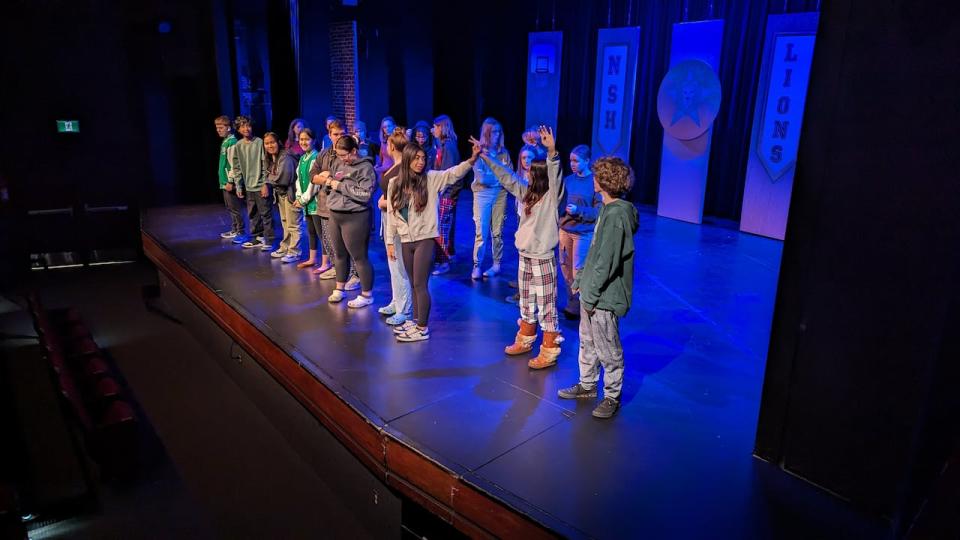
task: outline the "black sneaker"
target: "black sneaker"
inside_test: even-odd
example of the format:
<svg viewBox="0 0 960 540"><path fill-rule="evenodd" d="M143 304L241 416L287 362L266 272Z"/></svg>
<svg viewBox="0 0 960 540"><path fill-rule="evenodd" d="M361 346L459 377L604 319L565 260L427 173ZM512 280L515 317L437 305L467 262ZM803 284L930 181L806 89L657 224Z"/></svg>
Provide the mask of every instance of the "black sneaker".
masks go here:
<svg viewBox="0 0 960 540"><path fill-rule="evenodd" d="M619 405L618 401L612 398L605 397L600 403L592 412L592 416L603 419L611 418L618 411Z"/></svg>
<svg viewBox="0 0 960 540"><path fill-rule="evenodd" d="M584 387L579 383L571 387L558 390L558 397L566 399L591 398L596 398L598 394L596 388L588 389Z"/></svg>
<svg viewBox="0 0 960 540"><path fill-rule="evenodd" d="M241 244L243 248L247 248L248 249L252 248L256 248L260 249L264 245L262 241L255 238L256 239L246 241Z"/></svg>

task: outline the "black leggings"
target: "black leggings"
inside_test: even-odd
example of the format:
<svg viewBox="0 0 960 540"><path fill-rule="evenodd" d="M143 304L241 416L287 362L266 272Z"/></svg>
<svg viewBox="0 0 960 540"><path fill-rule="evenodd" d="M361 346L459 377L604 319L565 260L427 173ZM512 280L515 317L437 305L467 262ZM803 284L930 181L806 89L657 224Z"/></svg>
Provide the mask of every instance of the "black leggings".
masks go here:
<svg viewBox="0 0 960 540"><path fill-rule="evenodd" d="M371 291L373 284L373 268L368 258L368 253L370 230L371 211L368 209L360 212L343 212L331 211L331 238L333 245L336 273L336 282L342 283L347 281L350 273L350 263L352 258L360 280L362 291Z"/></svg>
<svg viewBox="0 0 960 540"><path fill-rule="evenodd" d="M321 221L321 217L318 215L312 215L308 214L306 217L308 234L308 243L310 251L316 251L318 248L318 240L322 234Z"/></svg>
<svg viewBox="0 0 960 540"><path fill-rule="evenodd" d="M403 263L413 287L413 313L419 326L426 327L428 323L431 305L431 300L428 285L429 278L433 269L432 265L436 241L433 237L413 242L401 244L403 252Z"/></svg>

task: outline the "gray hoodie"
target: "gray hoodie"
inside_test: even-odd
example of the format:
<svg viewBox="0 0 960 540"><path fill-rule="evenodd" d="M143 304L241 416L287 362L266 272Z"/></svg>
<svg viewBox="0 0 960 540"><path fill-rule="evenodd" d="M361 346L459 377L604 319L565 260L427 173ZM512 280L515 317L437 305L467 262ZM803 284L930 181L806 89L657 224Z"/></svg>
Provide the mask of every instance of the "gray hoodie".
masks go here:
<svg viewBox="0 0 960 540"><path fill-rule="evenodd" d="M557 208L563 194L562 172L558 155L546 159L549 189L533 207L529 215L523 207L523 198L528 190L528 180L515 174L498 163L484 156L485 163L493 170L501 184L509 192L515 196L520 207L520 221L515 236L515 244L521 256L536 259L549 259L554 257L554 251L559 242L559 224Z"/></svg>
<svg viewBox="0 0 960 540"><path fill-rule="evenodd" d="M394 243L394 238L399 235L401 243L409 243L439 236L438 221L439 192L463 178L471 169L470 161L465 161L457 165L442 171L429 171L425 173L427 185L427 203L422 213L410 208L406 220L394 208L391 201L392 196L396 189L400 189L400 182L399 177L390 182L386 198L388 206L387 212L392 215L387 221L385 236L388 243Z"/></svg>
<svg viewBox="0 0 960 540"><path fill-rule="evenodd" d="M338 160L331 171L331 177L340 181L337 189L324 188L327 206L331 211L344 212L359 212L369 209L372 195L376 188L376 175L373 156L360 157L351 164L347 164Z"/></svg>

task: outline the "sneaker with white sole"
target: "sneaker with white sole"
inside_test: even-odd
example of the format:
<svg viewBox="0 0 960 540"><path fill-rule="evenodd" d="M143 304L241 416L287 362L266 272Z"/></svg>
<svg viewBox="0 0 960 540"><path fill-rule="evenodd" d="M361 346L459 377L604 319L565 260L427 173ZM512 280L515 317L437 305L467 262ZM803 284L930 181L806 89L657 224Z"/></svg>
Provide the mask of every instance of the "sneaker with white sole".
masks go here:
<svg viewBox="0 0 960 540"><path fill-rule="evenodd" d="M396 309L392 303L378 308L378 313L383 315L390 316L396 314Z"/></svg>
<svg viewBox="0 0 960 540"><path fill-rule="evenodd" d="M501 270L499 264L494 264L489 268L483 272L483 276L490 278L495 276L499 274Z"/></svg>
<svg viewBox="0 0 960 540"><path fill-rule="evenodd" d="M356 297L347 303L348 307L353 308L360 308L365 307L371 305L374 301L372 294L368 296L361 294Z"/></svg>
<svg viewBox="0 0 960 540"><path fill-rule="evenodd" d="M343 290L339 289L335 289L328 297L328 303L339 303L344 299L345 295Z"/></svg>
<svg viewBox="0 0 960 540"><path fill-rule="evenodd" d="M252 240L248 240L242 243L242 247L247 249L256 248L260 248L264 245L263 242L257 239Z"/></svg>
<svg viewBox="0 0 960 540"><path fill-rule="evenodd" d="M301 254L291 254L289 253L281 258L281 262L286 264L289 263L298 262L301 258Z"/></svg>
<svg viewBox="0 0 960 540"><path fill-rule="evenodd" d="M471 273L471 279L474 280L479 280L482 278L482 274L479 268L479 266L475 265Z"/></svg>
<svg viewBox="0 0 960 540"><path fill-rule="evenodd" d="M286 254L286 252L279 249L277 249L270 253L271 258L283 258Z"/></svg>
<svg viewBox="0 0 960 540"><path fill-rule="evenodd" d="M421 341L429 339L430 335L428 328L422 328L418 326L414 326L414 328L412 329L397 335L397 340L401 342L412 342Z"/></svg>
<svg viewBox="0 0 960 540"><path fill-rule="evenodd" d="M416 323L412 320L407 320L402 323L393 327L393 332L398 335L408 331L416 327Z"/></svg>
<svg viewBox="0 0 960 540"><path fill-rule="evenodd" d="M390 316L385 319L386 324L393 326L397 326L407 322L408 318L405 314L399 313Z"/></svg>
<svg viewBox="0 0 960 540"><path fill-rule="evenodd" d="M248 235L238 233L232 240L233 245L234 244L242 244L250 240Z"/></svg>
<svg viewBox="0 0 960 540"><path fill-rule="evenodd" d="M227 231L220 234L220 237L224 239L231 239L236 237L238 233L235 231L230 230L232 231Z"/></svg>
<svg viewBox="0 0 960 540"><path fill-rule="evenodd" d="M271 243L264 243L260 246L260 250L265 252L273 250L273 247Z"/></svg>
<svg viewBox="0 0 960 540"><path fill-rule="evenodd" d="M328 280L336 278L336 270L333 266L327 270L319 274L318 275L319 279L324 280Z"/></svg>
<svg viewBox="0 0 960 540"><path fill-rule="evenodd" d="M437 264L432 272L432 275L441 275L446 273L450 271L450 263L441 263Z"/></svg>
<svg viewBox="0 0 960 540"><path fill-rule="evenodd" d="M344 289L347 291L359 290L361 286L359 278L355 276L349 279L346 283Z"/></svg>

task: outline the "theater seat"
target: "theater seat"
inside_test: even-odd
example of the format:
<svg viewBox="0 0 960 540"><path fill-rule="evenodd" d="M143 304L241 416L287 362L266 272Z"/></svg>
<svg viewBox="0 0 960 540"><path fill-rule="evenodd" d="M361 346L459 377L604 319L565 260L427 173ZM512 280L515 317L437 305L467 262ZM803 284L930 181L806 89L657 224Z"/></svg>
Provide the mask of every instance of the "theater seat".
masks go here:
<svg viewBox="0 0 960 540"><path fill-rule="evenodd" d="M111 377L102 377L96 384L94 389L96 397L100 399L107 399L119 396L120 392L120 388L116 380Z"/></svg>
<svg viewBox="0 0 960 540"><path fill-rule="evenodd" d="M131 405L123 400L118 400L111 403L106 409L101 417L100 423L101 427L110 427L132 422L136 421L136 415Z"/></svg>
<svg viewBox="0 0 960 540"><path fill-rule="evenodd" d="M86 375L92 379L109 374L111 370L109 366L103 358L99 356L90 356L85 362L83 366L83 370Z"/></svg>

